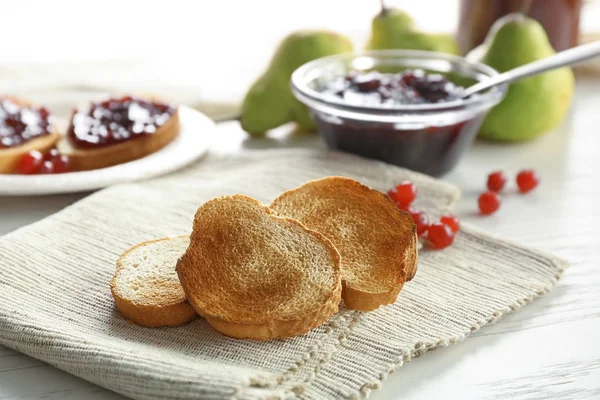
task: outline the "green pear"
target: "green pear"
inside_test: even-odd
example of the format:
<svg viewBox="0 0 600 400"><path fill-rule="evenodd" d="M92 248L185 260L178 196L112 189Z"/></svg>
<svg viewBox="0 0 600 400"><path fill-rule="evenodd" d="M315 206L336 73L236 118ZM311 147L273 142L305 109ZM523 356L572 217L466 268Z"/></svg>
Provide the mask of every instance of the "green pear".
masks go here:
<svg viewBox="0 0 600 400"><path fill-rule="evenodd" d="M372 20L371 35L367 45L367 49L407 49L424 50L448 53L453 54L458 54L459 50L457 42L451 36L443 34L430 34L418 30L412 18L406 13L398 9L393 8L389 8L382 4L382 11Z"/></svg>
<svg viewBox="0 0 600 400"><path fill-rule="evenodd" d="M303 130L310 130L316 128L307 108L294 97L290 88L290 77L295 70L302 65L312 60L326 56L342 53L351 52L353 48L352 42L344 36L334 32L318 30L293 32L281 42L264 74L253 84L247 93L242 104L241 115L241 124L243 129L254 136L262 135L267 131L289 122L295 121Z"/></svg>
<svg viewBox="0 0 600 400"><path fill-rule="evenodd" d="M489 139L503 141L520 141L532 139L554 128L562 122L571 105L574 89L574 76L570 68L561 68L521 80L510 85L506 96L503 101L491 110L480 129L480 136ZM530 62L545 58L555 53L542 26L536 21L521 14L511 14L498 20L492 27L482 47L476 50L481 62L487 64L501 73Z"/></svg>

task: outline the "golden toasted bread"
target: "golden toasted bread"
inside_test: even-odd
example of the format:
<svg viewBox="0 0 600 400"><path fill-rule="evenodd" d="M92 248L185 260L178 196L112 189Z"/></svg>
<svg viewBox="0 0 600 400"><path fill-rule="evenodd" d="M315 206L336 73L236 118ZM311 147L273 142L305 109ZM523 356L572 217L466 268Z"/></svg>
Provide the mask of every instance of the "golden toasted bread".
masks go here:
<svg viewBox="0 0 600 400"><path fill-rule="evenodd" d="M84 149L76 148L68 137L65 137L59 141L57 147L60 153L67 155L69 157L72 170L79 171L99 169L121 164L145 157L159 150L172 142L179 133L180 129L179 114L177 109L165 124L161 126L152 134L139 137L120 143L90 149L86 148Z"/></svg>
<svg viewBox="0 0 600 400"><path fill-rule="evenodd" d="M189 302L216 330L228 336L261 340L292 336L304 333L320 325L337 311L341 298L341 275L339 254L329 240L319 233L309 230L297 221L280 216L253 198L241 195L216 198L204 204L196 211L189 248L176 264L179 278Z"/></svg>
<svg viewBox="0 0 600 400"><path fill-rule="evenodd" d="M4 148L0 148L0 174L6 174L15 173L22 157L31 151L39 151L43 153L51 150L60 138L60 134L56 131L47 135L41 136L27 141L19 146ZM8 97L4 97L0 99L8 99L21 106L22 107L30 107L31 103L25 100Z"/></svg>
<svg viewBox="0 0 600 400"><path fill-rule="evenodd" d="M110 284L112 294L118 309L125 317L135 323L145 327L180 326L189 322L196 317L196 313L187 301L175 270L177 260L185 251L189 243L189 237L185 236L167 238L140 243L126 251L118 260L115 274Z"/></svg>
<svg viewBox="0 0 600 400"><path fill-rule="evenodd" d="M405 281L413 279L417 266L417 242L416 227L410 215L402 211L384 194L345 177L330 177L312 181L292 190L286 191L273 201L271 208L281 214L298 220L310 229L320 232L331 240L342 256L343 298L346 306L350 308L365 311L373 310L382 305L394 303Z"/></svg>

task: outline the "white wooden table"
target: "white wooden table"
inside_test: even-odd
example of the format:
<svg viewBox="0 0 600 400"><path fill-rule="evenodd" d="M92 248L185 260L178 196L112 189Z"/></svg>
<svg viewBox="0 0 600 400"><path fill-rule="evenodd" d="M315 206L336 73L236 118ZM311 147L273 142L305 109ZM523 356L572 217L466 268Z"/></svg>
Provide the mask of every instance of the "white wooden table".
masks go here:
<svg viewBox="0 0 600 400"><path fill-rule="evenodd" d="M456 212L461 219L502 236L553 252L571 261L572 265L552 293L492 326L486 327L463 343L429 353L400 369L385 382L382 389L373 393L371 399L462 398L483 399L501 397L524 399L541 398L600 398L600 259L600 153L600 82L581 81L578 88L575 104L569 119L560 129L534 142L516 145L502 145L477 142L458 168L444 179L459 185L464 191ZM121 397L12 350L0 347L0 399L117 399ZM477 215L476 198L484 187L487 172L502 168L512 176L523 167L533 167L541 174L543 184L528 196L518 195L512 181L498 213L488 218ZM0 233L5 233L44 217L85 196L79 194L34 198L0 198ZM236 122L220 123L219 138L212 151L237 152L245 148L324 146L317 137L287 137L265 140L248 140Z"/></svg>

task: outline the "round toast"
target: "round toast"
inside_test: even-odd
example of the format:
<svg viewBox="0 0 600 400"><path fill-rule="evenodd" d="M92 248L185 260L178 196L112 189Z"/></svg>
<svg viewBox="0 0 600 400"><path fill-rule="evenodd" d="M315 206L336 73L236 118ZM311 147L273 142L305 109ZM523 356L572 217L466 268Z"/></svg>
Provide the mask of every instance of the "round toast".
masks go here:
<svg viewBox="0 0 600 400"><path fill-rule="evenodd" d="M256 200L245 195L235 195L216 198L204 204L196 211L189 247L177 264L177 271L184 291L191 305L216 330L231 337L263 340L293 336L307 332L321 324L337 311L341 300L341 275L339 254L330 241L319 233L309 230L297 221L280 216Z"/></svg>
<svg viewBox="0 0 600 400"><path fill-rule="evenodd" d="M172 142L179 133L180 129L179 113L176 109L170 119L163 125L158 128L153 134L144 136L129 140L124 142L91 149L80 149L73 146L69 138L65 136L58 143L57 147L60 153L68 156L70 161L70 165L73 171L82 171L99 169L121 164L139 159L149 155L159 150Z"/></svg>
<svg viewBox="0 0 600 400"><path fill-rule="evenodd" d="M116 306L124 317L139 325L147 327L180 326L189 322L197 316L193 309L187 301L175 270L177 260L185 251L189 243L189 236L181 236L172 238L165 238L141 243L134 246L121 255L117 262L116 272L110 283L111 292L115 301Z"/></svg>
<svg viewBox="0 0 600 400"><path fill-rule="evenodd" d="M417 269L417 240L416 227L410 215L400 210L385 194L345 177L328 177L320 180L311 181L295 189L287 191L274 200L270 207L281 214L298 220L310 229L314 229L329 238L340 253L342 258L343 299L347 307L363 311L370 311L395 301L404 283L412 279Z"/></svg>
<svg viewBox="0 0 600 400"><path fill-rule="evenodd" d="M58 132L55 131L47 135L41 136L27 141L19 146L4 148L0 148L0 174L8 174L15 173L22 157L31 151L40 151L41 153L45 153L54 147L61 136ZM5 99L11 100L23 107L27 107L32 106L30 102L22 99L18 99L11 97L0 97L0 100Z"/></svg>

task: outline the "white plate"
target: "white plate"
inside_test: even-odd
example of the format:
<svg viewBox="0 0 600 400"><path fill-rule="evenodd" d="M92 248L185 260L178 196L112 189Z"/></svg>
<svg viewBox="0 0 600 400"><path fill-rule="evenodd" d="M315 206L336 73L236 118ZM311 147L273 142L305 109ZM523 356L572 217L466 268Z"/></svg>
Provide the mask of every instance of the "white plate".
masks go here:
<svg viewBox="0 0 600 400"><path fill-rule="evenodd" d="M208 149L215 130L215 125L213 121L203 114L188 107L183 106L179 108L181 129L180 133L175 140L159 151L141 159L107 168L90 171L51 175L14 175L0 174L0 195L14 196L19 195L40 195L78 192L98 189L115 184L133 181L153 177L175 171L199 159Z"/></svg>

